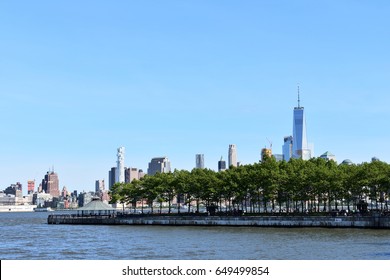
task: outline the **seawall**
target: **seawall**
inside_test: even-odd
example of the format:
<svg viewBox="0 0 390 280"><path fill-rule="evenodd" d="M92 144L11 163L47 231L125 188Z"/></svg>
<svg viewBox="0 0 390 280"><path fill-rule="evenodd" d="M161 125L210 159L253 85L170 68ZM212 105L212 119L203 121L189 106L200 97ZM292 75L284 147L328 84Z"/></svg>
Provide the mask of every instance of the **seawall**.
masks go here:
<svg viewBox="0 0 390 280"><path fill-rule="evenodd" d="M107 225L148 225L171 226L235 226L258 227L315 227L338 228L375 228L390 229L390 216L369 216L365 217L351 216L332 217L304 216L290 216L286 217L272 216L241 216L237 217L221 216L154 216L139 216L135 215L127 217L107 216L86 216L64 215L48 215L48 224L62 224Z"/></svg>

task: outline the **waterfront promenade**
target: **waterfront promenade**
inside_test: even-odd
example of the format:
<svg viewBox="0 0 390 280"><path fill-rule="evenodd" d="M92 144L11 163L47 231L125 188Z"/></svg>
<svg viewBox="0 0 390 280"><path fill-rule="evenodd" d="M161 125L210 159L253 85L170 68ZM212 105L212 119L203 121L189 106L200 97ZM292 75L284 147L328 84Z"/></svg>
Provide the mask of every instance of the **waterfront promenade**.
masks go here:
<svg viewBox="0 0 390 280"><path fill-rule="evenodd" d="M390 216L383 216L378 213L370 216L311 216L307 215L303 216L219 216L197 215L144 215L140 214L124 215L117 214L113 215L48 215L48 224L80 224L103 225L148 225L171 226L231 226L235 227L239 226L252 227L313 227L336 228L365 228L390 229Z"/></svg>

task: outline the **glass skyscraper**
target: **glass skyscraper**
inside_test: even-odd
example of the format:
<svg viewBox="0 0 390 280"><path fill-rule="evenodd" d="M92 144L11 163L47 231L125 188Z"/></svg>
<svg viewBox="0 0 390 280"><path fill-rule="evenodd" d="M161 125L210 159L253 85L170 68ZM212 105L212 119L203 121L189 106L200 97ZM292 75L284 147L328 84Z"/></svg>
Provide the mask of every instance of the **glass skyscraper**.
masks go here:
<svg viewBox="0 0 390 280"><path fill-rule="evenodd" d="M204 155L202 154L196 154L196 168L198 168L203 169L204 167Z"/></svg>
<svg viewBox="0 0 390 280"><path fill-rule="evenodd" d="M289 161L292 156L293 141L293 137L291 136L288 136L284 137L284 143L282 148L283 150L283 158L285 161Z"/></svg>
<svg viewBox="0 0 390 280"><path fill-rule="evenodd" d="M306 122L304 111L304 107L300 107L299 87L298 89L298 107L294 107L293 120L293 133L292 154L293 158L301 158L307 160L311 158L311 151L308 145L307 139Z"/></svg>
<svg viewBox="0 0 390 280"><path fill-rule="evenodd" d="M223 160L222 155L220 161L218 161L218 171L220 172L226 170L226 161Z"/></svg>

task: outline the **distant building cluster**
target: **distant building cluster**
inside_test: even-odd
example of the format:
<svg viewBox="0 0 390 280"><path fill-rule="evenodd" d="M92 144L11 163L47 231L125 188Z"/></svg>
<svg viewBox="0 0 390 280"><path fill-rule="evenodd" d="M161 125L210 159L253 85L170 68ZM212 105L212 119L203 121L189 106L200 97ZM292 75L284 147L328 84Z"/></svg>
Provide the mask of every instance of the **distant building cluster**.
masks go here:
<svg viewBox="0 0 390 280"><path fill-rule="evenodd" d="M133 167L128 167L130 168L125 167L125 148L120 146L117 150L117 166L110 169L108 173L109 183L108 188L109 186L109 190L115 183L126 183L131 182L135 179L139 180L141 178L145 175L142 169L138 169Z"/></svg>
<svg viewBox="0 0 390 280"><path fill-rule="evenodd" d="M4 190L0 192L0 211L19 211L17 207L21 207L27 205L34 205L40 208L71 209L75 209L83 206L92 200L92 198L97 196L101 198L101 200L108 204L110 198L104 184L104 180L96 180L95 191L78 193L77 191L69 192L65 185L60 191L59 182L59 178L57 173L52 170L46 173L38 187L35 190L35 180L27 180L27 195L23 196L23 188L21 183L12 184Z"/></svg>
<svg viewBox="0 0 390 280"><path fill-rule="evenodd" d="M68 209L72 209L82 206L91 201L93 197L98 197L107 204L109 200L109 189L116 183L128 183L142 178L145 174L142 169L125 166L125 147L118 147L116 157L117 155L116 165L109 170L108 175L108 187L104 179L95 180L95 190L90 192L85 192L77 193L77 191L69 192L65 186L60 190L59 178L57 173L50 169L44 176L41 182L36 189L35 180L29 180L27 183L27 196L23 196L22 191L22 184L19 182L12 184L4 190L0 192L0 205L14 205L33 204L43 207L48 207ZM282 154L273 154L272 149L272 143L267 147L261 150L260 159L261 161L273 156L277 161L288 161L293 158L307 160L314 156L313 144L308 143L306 121L304 109L300 103L300 95L298 86L298 104L293 111L293 124L292 135L283 137ZM157 173L166 173L171 172L171 161L165 156L152 158L148 164L147 175L151 176ZM229 168L241 166L238 160L236 144L228 144L227 162L221 157L217 164L219 173ZM201 169L205 168L205 155L200 153L195 155L195 168ZM335 155L328 151L320 156L322 159L337 161ZM342 164L353 164L349 159L342 161ZM378 159L372 158L373 161Z"/></svg>

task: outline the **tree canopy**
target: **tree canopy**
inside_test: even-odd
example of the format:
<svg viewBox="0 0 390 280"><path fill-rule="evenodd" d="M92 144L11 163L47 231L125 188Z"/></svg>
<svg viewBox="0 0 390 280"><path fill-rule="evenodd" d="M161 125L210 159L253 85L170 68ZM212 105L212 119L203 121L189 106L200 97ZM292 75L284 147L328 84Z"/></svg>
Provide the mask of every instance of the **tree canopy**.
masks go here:
<svg viewBox="0 0 390 280"><path fill-rule="evenodd" d="M152 177L147 175L139 180L134 180L130 183L117 183L110 189L111 203L127 203L134 206L137 201L145 201L153 213L153 202L159 203L160 211L164 203L168 205L169 214L172 208L174 199L178 212L184 211L181 206L186 205L186 211L199 211L201 205L207 207L212 205L224 211L233 211L239 210L252 213L269 212L328 212L335 209L344 209L357 208L367 201L371 202L371 208L387 209L390 190L390 165L384 162L376 161L368 163L345 165L319 158L313 158L307 161L292 158L289 162L277 161L272 157L266 159L261 162L237 167L231 167L227 170L219 172L208 169L178 170L168 173L158 173Z"/></svg>

